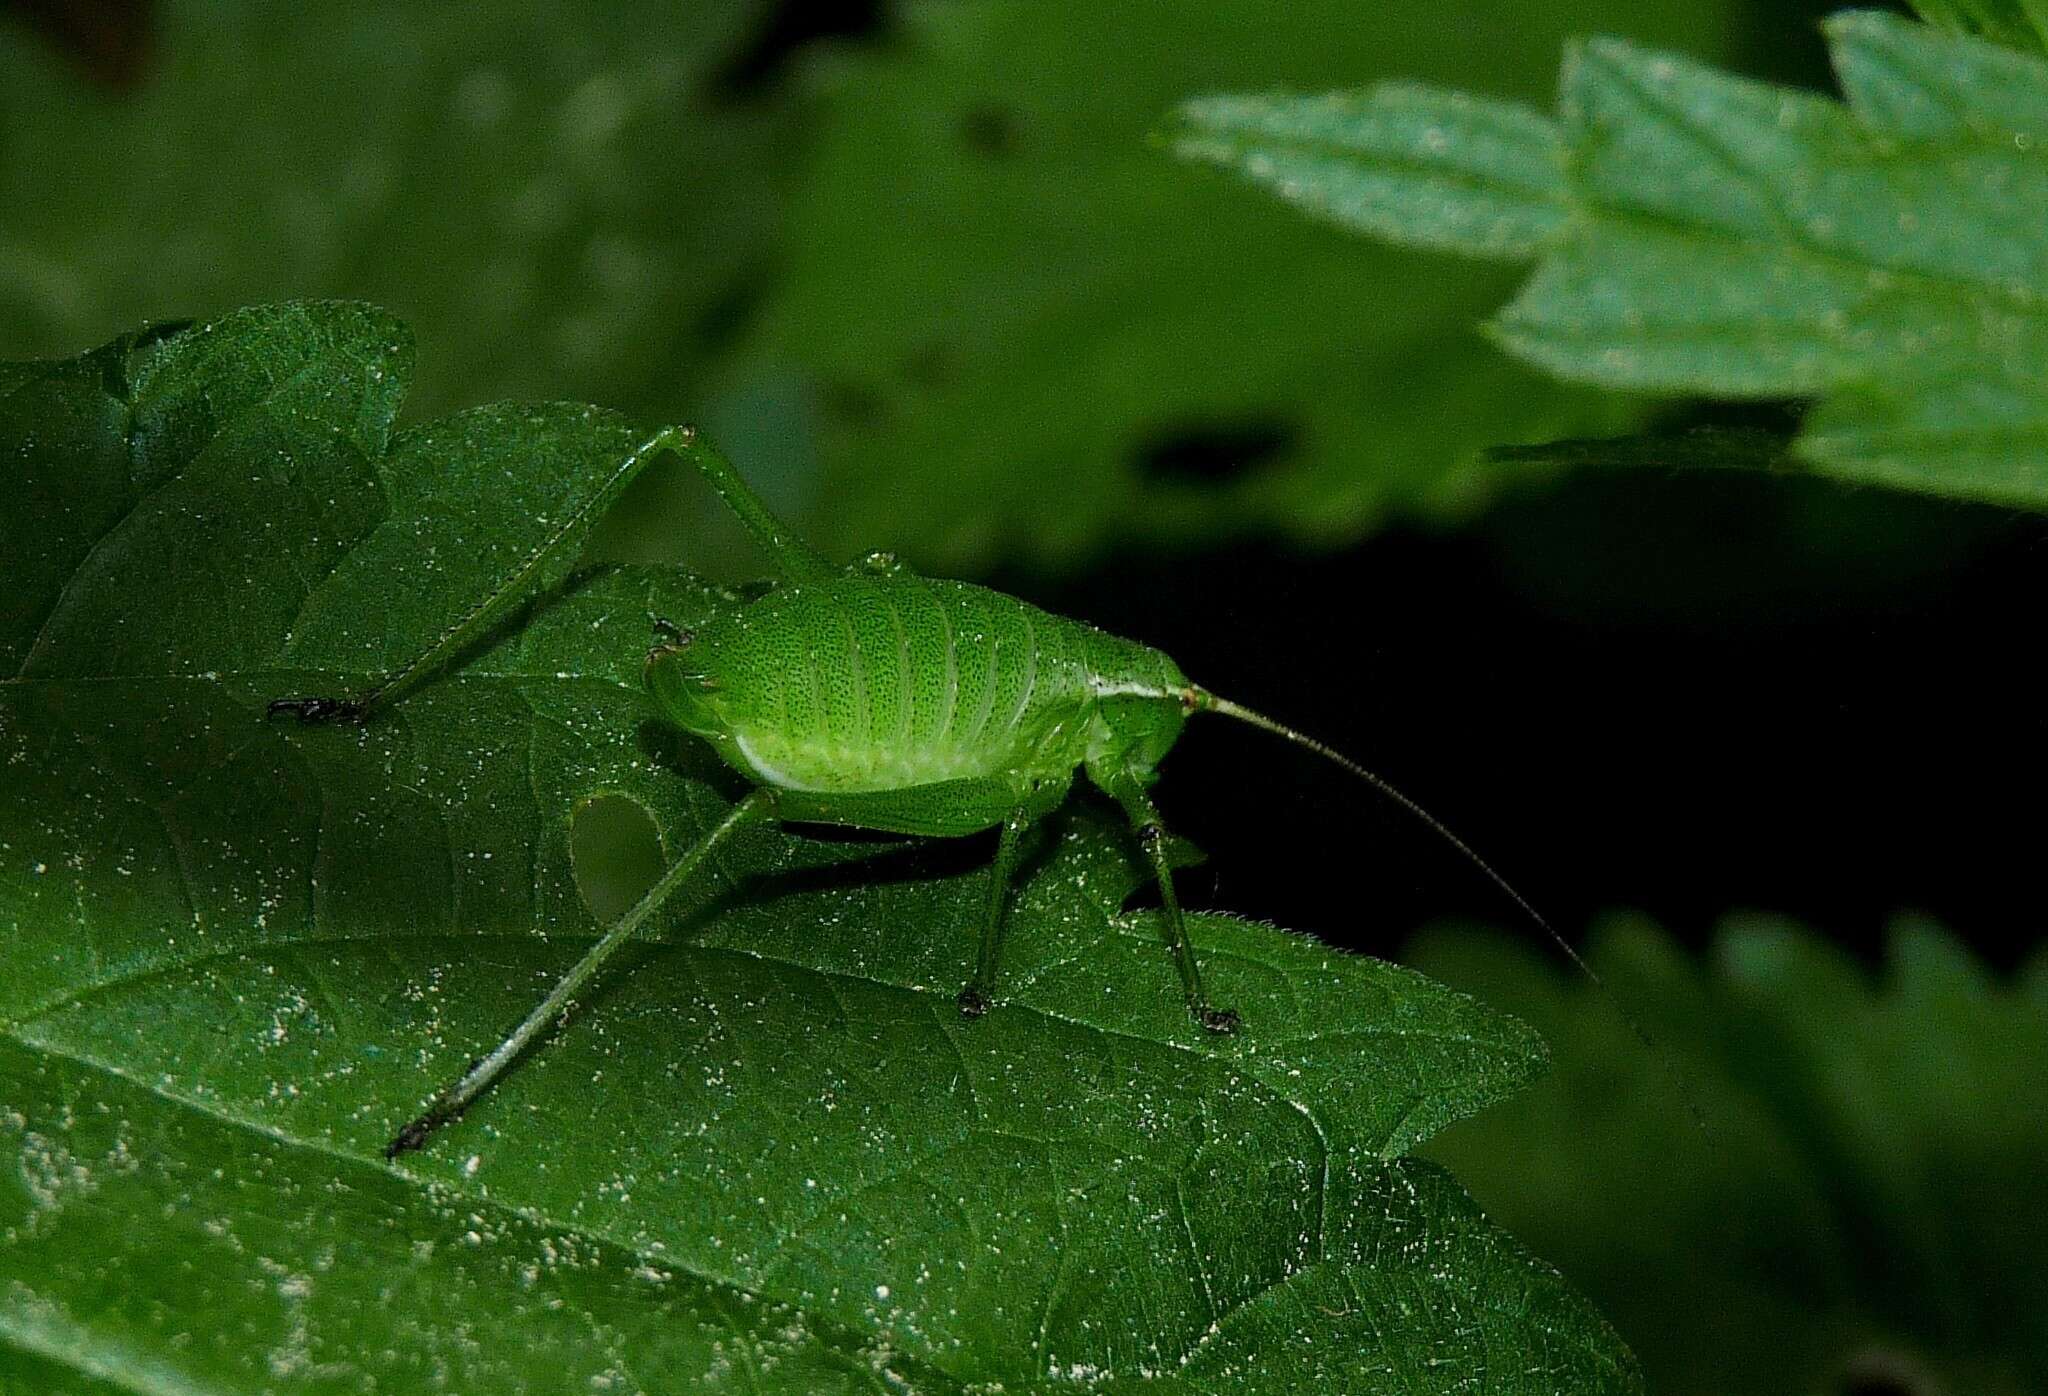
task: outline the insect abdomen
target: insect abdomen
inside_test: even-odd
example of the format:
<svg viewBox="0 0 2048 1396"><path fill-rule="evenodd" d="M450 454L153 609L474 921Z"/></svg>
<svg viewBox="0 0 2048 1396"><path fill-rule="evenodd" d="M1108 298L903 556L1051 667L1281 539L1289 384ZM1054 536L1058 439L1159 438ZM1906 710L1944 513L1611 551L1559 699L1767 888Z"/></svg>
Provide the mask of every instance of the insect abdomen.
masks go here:
<svg viewBox="0 0 2048 1396"><path fill-rule="evenodd" d="M767 783L808 791L876 791L1011 774L1026 781L1045 767L1074 768L1080 749L1065 750L1088 704L1079 627L1000 594L963 584L904 577L849 578L789 587L764 597L725 626L706 630L693 657L715 685L710 699L736 762Z"/></svg>

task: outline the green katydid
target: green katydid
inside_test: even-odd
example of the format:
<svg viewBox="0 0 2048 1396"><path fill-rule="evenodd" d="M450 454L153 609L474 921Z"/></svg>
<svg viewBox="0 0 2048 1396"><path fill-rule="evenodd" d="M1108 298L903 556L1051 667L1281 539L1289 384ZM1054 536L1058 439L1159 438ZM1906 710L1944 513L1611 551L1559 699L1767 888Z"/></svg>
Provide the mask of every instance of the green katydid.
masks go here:
<svg viewBox="0 0 2048 1396"><path fill-rule="evenodd" d="M1194 684L1166 654L976 585L918 576L878 553L849 568L833 567L775 519L727 459L686 427L656 438L695 467L774 560L782 580L757 598L690 633L658 620L645 680L663 716L708 743L756 788L678 858L495 1049L442 1091L387 1146L388 1157L417 1147L478 1097L722 842L748 823L772 819L941 838L1000 830L974 971L957 998L965 1017L981 1017L997 996L1009 891L1026 829L1064 801L1079 771L1122 807L1158 884L1165 938L1194 1021L1212 1034L1235 1031L1238 1014L1210 1002L1175 893L1163 822L1148 790L1190 715L1213 712L1256 726L1334 762L1418 817L1467 857L1577 962L1579 958L1520 895L1448 829L1377 775L1300 732ZM269 709L308 720L360 720L452 648L445 636L423 659L359 698L279 698Z"/></svg>

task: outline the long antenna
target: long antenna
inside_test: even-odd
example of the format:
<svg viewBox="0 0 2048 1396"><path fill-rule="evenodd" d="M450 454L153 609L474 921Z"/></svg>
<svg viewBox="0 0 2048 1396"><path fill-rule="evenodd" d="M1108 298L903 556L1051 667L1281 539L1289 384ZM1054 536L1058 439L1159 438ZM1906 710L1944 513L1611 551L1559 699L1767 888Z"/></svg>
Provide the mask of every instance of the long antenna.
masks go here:
<svg viewBox="0 0 2048 1396"><path fill-rule="evenodd" d="M1663 1056L1649 1035L1622 1005L1598 974L1537 909L1483 858L1436 817L1385 778L1311 736L1200 687L1193 686L1193 707L1198 711L1213 711L1270 733L1318 755L1352 774L1425 825L1460 853L1531 919L1563 954L1593 983L1644 1048L1659 1057ZM1704 1130L1705 1119L1688 1083L1676 1073L1676 1064L1666 1061L1697 1124Z"/></svg>

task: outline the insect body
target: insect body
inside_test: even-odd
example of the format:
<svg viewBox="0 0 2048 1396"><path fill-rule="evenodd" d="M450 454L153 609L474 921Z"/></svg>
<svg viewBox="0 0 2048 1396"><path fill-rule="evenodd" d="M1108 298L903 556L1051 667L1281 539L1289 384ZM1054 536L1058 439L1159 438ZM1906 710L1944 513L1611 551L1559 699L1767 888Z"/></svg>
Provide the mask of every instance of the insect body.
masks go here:
<svg viewBox="0 0 2048 1396"><path fill-rule="evenodd" d="M770 793L777 817L915 835L958 836L1001 827L995 886L979 964L960 1001L971 1016L985 1011L996 982L1007 883L1023 828L1061 804L1079 770L1126 809L1167 897L1170 940L1194 1018L1210 1031L1231 1031L1237 1016L1209 1005L1171 891L1158 814L1146 790L1190 713L1212 701L1164 654L977 586L892 573L832 575L796 582L649 653L647 681L666 714Z"/></svg>
<svg viewBox="0 0 2048 1396"><path fill-rule="evenodd" d="M1190 682L1170 657L973 584L922 578L876 557L848 569L829 565L777 522L724 458L682 428L664 440L700 471L777 562L784 580L756 600L716 617L693 634L665 623L645 665L646 682L665 717L711 745L756 788L665 872L501 1044L431 1102L386 1148L389 1156L417 1146L488 1087L655 910L739 827L764 818L944 838L1000 829L974 970L958 999L963 1014L979 1018L996 998L1010 884L1026 828L1062 803L1079 773L1121 805L1158 884L1166 939L1194 1022L1216 1034L1235 1031L1239 1017L1210 1003L1175 894L1162 820L1148 790L1190 715L1211 711L1260 727L1340 764L1428 822L1541 924L1533 909L1442 826L1375 775L1312 739ZM359 719L414 676L409 669L361 698L281 699L270 707L308 720ZM445 636L428 657L452 647Z"/></svg>
<svg viewBox="0 0 2048 1396"><path fill-rule="evenodd" d="M650 686L670 719L713 745L730 764L776 794L782 817L919 835L956 836L998 826L1014 813L1037 816L1059 805L1080 768L1112 796L1149 780L1197 700L1197 691L1165 654L1056 616L987 588L899 573L801 581L717 619L684 642L657 646L646 667Z"/></svg>

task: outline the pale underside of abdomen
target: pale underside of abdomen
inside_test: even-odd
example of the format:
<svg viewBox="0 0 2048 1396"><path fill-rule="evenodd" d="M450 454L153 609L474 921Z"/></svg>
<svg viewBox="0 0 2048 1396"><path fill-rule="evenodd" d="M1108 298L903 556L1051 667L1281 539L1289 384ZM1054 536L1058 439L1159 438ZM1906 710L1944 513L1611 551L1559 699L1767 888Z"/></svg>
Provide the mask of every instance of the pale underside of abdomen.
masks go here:
<svg viewBox="0 0 2048 1396"><path fill-rule="evenodd" d="M792 741L781 733L734 731L727 737L736 762L763 784L792 791L823 793L860 793L901 790L961 780L1015 777L1027 781L1044 759L1043 747L1010 742L920 745L835 743L828 740Z"/></svg>

